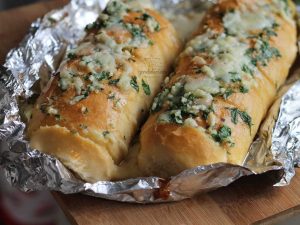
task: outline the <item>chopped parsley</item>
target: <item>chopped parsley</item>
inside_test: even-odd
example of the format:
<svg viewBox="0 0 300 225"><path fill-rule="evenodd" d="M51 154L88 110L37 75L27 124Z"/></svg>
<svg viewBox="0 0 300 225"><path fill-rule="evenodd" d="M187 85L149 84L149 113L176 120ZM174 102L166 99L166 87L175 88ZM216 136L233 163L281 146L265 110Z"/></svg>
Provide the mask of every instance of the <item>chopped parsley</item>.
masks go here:
<svg viewBox="0 0 300 225"><path fill-rule="evenodd" d="M227 88L224 93L223 96L224 99L226 100L227 99L234 93L232 89L231 88Z"/></svg>
<svg viewBox="0 0 300 225"><path fill-rule="evenodd" d="M110 85L117 85L117 83L121 80L119 79L115 79L111 80L107 83Z"/></svg>
<svg viewBox="0 0 300 225"><path fill-rule="evenodd" d="M242 71L246 73L251 75L252 77L254 75L254 71L248 66L245 64L242 66Z"/></svg>
<svg viewBox="0 0 300 225"><path fill-rule="evenodd" d="M154 29L156 32L160 31L160 24L157 24Z"/></svg>
<svg viewBox="0 0 300 225"><path fill-rule="evenodd" d="M241 80L241 79L238 74L239 73L233 72L229 72L229 73L231 76L231 81L235 83L238 82L242 81Z"/></svg>
<svg viewBox="0 0 300 225"><path fill-rule="evenodd" d="M203 111L202 114L202 118L205 120L207 120L210 113L213 112L214 112L213 106L209 106L211 107L208 107L208 109Z"/></svg>
<svg viewBox="0 0 300 225"><path fill-rule="evenodd" d="M269 27L264 28L263 31L258 35L262 37L264 36L262 35L266 35L268 37L266 38L271 38L273 36L277 36L277 34L275 30L279 25L276 23L274 23L271 28Z"/></svg>
<svg viewBox="0 0 300 225"><path fill-rule="evenodd" d="M106 80L110 79L111 75L110 76L110 72L106 71L102 71L102 72L94 74L93 75L97 80L102 81L100 80L105 80L106 78Z"/></svg>
<svg viewBox="0 0 300 225"><path fill-rule="evenodd" d="M231 109L230 108L231 114L231 121L235 124L239 123L238 122L238 118L239 110L235 108Z"/></svg>
<svg viewBox="0 0 300 225"><path fill-rule="evenodd" d="M248 93L249 91L249 89L244 86L241 86L240 88L240 92L243 93Z"/></svg>
<svg viewBox="0 0 300 225"><path fill-rule="evenodd" d="M251 59L252 64L255 66L261 65L263 66L267 66L269 62L272 58L279 58L282 56L281 55L278 49L274 47L270 46L269 41L261 37L258 37L256 44L260 47L254 48L250 48L246 51L246 55L250 57Z"/></svg>
<svg viewBox="0 0 300 225"><path fill-rule="evenodd" d="M76 57L78 56L74 53L71 52L67 54L67 58L71 60L78 58Z"/></svg>
<svg viewBox="0 0 300 225"><path fill-rule="evenodd" d="M279 26L279 24L275 22L274 22L271 27L265 27L258 35L254 36L250 36L249 38L257 40L256 41L255 47L250 48L246 51L246 55L250 57L251 61L254 66L262 65L263 66L267 66L269 62L272 58L277 58L281 57L281 55L278 49L274 47L271 46L269 42L270 38L274 36L277 36L276 30ZM246 68L243 68L244 73L245 72L249 70ZM254 74L249 73L252 75Z"/></svg>
<svg viewBox="0 0 300 225"><path fill-rule="evenodd" d="M230 110L231 114L231 121L235 124L239 123L238 122L238 119L241 118L243 122L247 124L249 127L250 129L252 125L252 119L247 112L241 111L239 109L235 108L228 108L226 109Z"/></svg>
<svg viewBox="0 0 300 225"><path fill-rule="evenodd" d="M174 100L170 106L169 110L179 110L182 116L186 116L188 117L192 116L193 117L198 115L198 113L202 110L198 109L195 109L194 107L196 98L194 94L190 93L187 93L183 95L185 96L179 97L174 99ZM180 88L183 89L183 88L184 87ZM179 91L182 92L182 91L183 90Z"/></svg>
<svg viewBox="0 0 300 225"><path fill-rule="evenodd" d="M197 100L196 96L189 92L190 93L184 93L183 91L184 87L182 86L183 87L179 87L178 92L179 93L174 96L173 95L173 99L168 99L171 101L168 107L168 110L166 114L168 115L169 119L169 121L180 125L183 124L184 118L188 118L190 117L194 118L199 115L199 113L205 111L200 109L202 108L197 107L197 105L196 100ZM158 106L162 103L158 103L160 104L155 106ZM155 102L157 101L156 99Z"/></svg>
<svg viewBox="0 0 300 225"><path fill-rule="evenodd" d="M135 37L137 37L144 36L143 32L141 28L136 26L133 26L130 31L131 31L132 35Z"/></svg>
<svg viewBox="0 0 300 225"><path fill-rule="evenodd" d="M143 13L141 17L142 20L146 21L147 19L151 19L152 18L149 14L145 13Z"/></svg>
<svg viewBox="0 0 300 225"><path fill-rule="evenodd" d="M173 110L169 113L170 121L171 122L175 123L177 124L181 124L179 125L183 124L183 119L181 113L181 111L179 110Z"/></svg>
<svg viewBox="0 0 300 225"><path fill-rule="evenodd" d="M142 79L142 86L145 94L147 95L151 95L151 92L149 84L147 83Z"/></svg>
<svg viewBox="0 0 300 225"><path fill-rule="evenodd" d="M284 3L284 11L288 16L290 13L290 12L288 0L278 0Z"/></svg>
<svg viewBox="0 0 300 225"><path fill-rule="evenodd" d="M166 88L166 89L159 93L155 98L151 108L151 113L156 112L158 112L162 107L167 97L170 92L170 88Z"/></svg>
<svg viewBox="0 0 300 225"><path fill-rule="evenodd" d="M255 35L251 35L247 38L255 38L253 39L258 38L265 38L269 39L274 36L278 36L276 32L276 30L279 26L279 24L275 22L274 22L271 27L267 27L263 28L261 32L259 34Z"/></svg>
<svg viewBox="0 0 300 225"><path fill-rule="evenodd" d="M86 32L90 31L94 29L100 29L101 25L100 27L100 24L98 20L90 24L86 25L85 30Z"/></svg>
<svg viewBox="0 0 300 225"><path fill-rule="evenodd" d="M54 115L56 121L60 121L62 118L60 114L55 114L57 115Z"/></svg>
<svg viewBox="0 0 300 225"><path fill-rule="evenodd" d="M135 76L133 76L130 82L131 87L137 91L138 93L139 91L139 86L137 82L137 77Z"/></svg>
<svg viewBox="0 0 300 225"><path fill-rule="evenodd" d="M90 24L86 25L85 30L87 32L89 32L93 30L99 30L99 29L107 27L109 23L108 19L103 19L99 17L96 21Z"/></svg>
<svg viewBox="0 0 300 225"><path fill-rule="evenodd" d="M156 21L155 20L152 16L146 13L143 13L141 17L136 19L142 19L143 21L147 21L148 23L148 21L152 23L155 23L153 24L154 28L152 28L153 30L157 32L158 31L160 30L160 24Z"/></svg>
<svg viewBox="0 0 300 225"><path fill-rule="evenodd" d="M102 133L105 138L108 134L109 135L110 132L106 130L107 131L103 131Z"/></svg>
<svg viewBox="0 0 300 225"><path fill-rule="evenodd" d="M249 127L250 129L251 127L253 124L252 123L252 119L248 113L244 112L240 112L240 114L239 114L241 119L242 119L244 123L246 123Z"/></svg>
<svg viewBox="0 0 300 225"><path fill-rule="evenodd" d="M142 39L146 39L145 33L144 32L142 28L142 27L139 26L139 25L127 23L125 25L126 29L130 32L134 39L135 38L140 39L140 38Z"/></svg>
<svg viewBox="0 0 300 225"><path fill-rule="evenodd" d="M154 44L155 43L151 40L149 40L148 43L150 46L153 46Z"/></svg>
<svg viewBox="0 0 300 225"><path fill-rule="evenodd" d="M107 98L111 100L114 100L115 98L115 93L110 93Z"/></svg>
<svg viewBox="0 0 300 225"><path fill-rule="evenodd" d="M200 45L196 46L195 47L195 51L200 52L200 53L203 52L207 51L207 47L205 43L201 43Z"/></svg>
<svg viewBox="0 0 300 225"><path fill-rule="evenodd" d="M215 141L219 143L221 143L227 140L231 135L231 130L228 126L224 125L216 132L218 133L213 133L212 136Z"/></svg>

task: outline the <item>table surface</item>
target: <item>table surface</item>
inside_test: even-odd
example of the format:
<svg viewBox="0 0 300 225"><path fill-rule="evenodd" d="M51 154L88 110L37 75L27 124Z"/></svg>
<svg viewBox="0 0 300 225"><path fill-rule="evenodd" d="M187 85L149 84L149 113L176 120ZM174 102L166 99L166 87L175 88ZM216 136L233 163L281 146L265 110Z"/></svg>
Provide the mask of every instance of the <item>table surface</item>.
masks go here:
<svg viewBox="0 0 300 225"><path fill-rule="evenodd" d="M81 225L104 224L141 224L146 225L155 224L178 225L197 224L230 225L235 224L239 225L248 224L271 224L279 222L300 213L300 169L297 169L298 173L289 186L285 187L273 187L274 174L270 174L259 176L252 176L243 178L228 186L209 193L202 194L193 198L179 202L163 204L141 205L115 202L104 200L82 195L65 195L58 193L53 194L72 223Z"/></svg>
<svg viewBox="0 0 300 225"><path fill-rule="evenodd" d="M282 188L272 186L274 175L254 176L243 178L227 187L208 193L200 195L194 198L175 203L160 204L152 205L144 205L121 203L104 200L82 195L63 195L59 193L52 193L55 197L72 223L81 225L102 224L168 224L172 225L187 224L218 224L227 225L236 224L240 225L245 224L272 224L300 212L300 169L297 169L298 173L292 181L291 185ZM27 32L31 22L44 14L50 10L61 6L67 3L67 0L57 0L53 1L49 1L6 11L0 12L0 63L2 64L7 53L11 48L16 46Z"/></svg>

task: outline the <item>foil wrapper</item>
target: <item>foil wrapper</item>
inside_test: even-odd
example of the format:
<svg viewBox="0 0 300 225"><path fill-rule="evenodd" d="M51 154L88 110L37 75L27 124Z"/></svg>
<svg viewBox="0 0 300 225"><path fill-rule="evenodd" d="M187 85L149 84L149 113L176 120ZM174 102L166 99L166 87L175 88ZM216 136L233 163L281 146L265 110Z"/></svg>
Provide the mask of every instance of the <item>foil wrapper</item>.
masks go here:
<svg viewBox="0 0 300 225"><path fill-rule="evenodd" d="M76 178L58 159L30 148L28 143L24 137L24 133L26 126L22 119L22 99L28 100L39 93L39 84L47 81L56 70L66 50L75 45L84 35L84 29L85 25L95 20L100 11L103 10L108 0L73 0L65 7L46 14L43 19L39 19L32 24L30 31L18 47L10 51L4 65L0 67L0 165L4 172L6 177L10 184L24 191L47 190L56 190L67 194L80 193L118 201L144 203L152 203L176 201L191 197L199 193L204 192L228 185L241 177L254 174L260 174L270 171L280 171L282 176L275 185L279 186L288 185L295 173L294 165L300 166L300 83L297 79L300 71L296 71L292 77L282 89L277 100L271 109L256 138L250 148L247 156L242 166L221 163L197 167L184 171L177 176L171 177L167 180L157 177L145 177L115 182L101 181L94 183L86 183ZM196 8L198 14L200 9L205 10L205 5L214 3L213 1L173 0L160 1L154 0L154 7L163 12L172 11L178 16L190 12Z"/></svg>

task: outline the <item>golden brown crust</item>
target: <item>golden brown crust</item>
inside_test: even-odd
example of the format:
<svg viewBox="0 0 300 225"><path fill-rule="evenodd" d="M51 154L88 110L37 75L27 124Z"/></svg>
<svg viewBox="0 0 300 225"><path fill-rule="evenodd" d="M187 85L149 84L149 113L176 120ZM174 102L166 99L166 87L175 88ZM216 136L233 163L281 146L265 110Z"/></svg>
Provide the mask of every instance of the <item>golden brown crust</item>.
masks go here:
<svg viewBox="0 0 300 225"><path fill-rule="evenodd" d="M206 121L200 117L196 120L199 126L205 129L201 129L168 123L158 123L156 118L167 110L163 109L150 117L142 129L140 138L141 148L138 158L139 167L144 169L145 173L149 175L156 175L166 177L177 174L182 170L194 167L198 165L205 165L219 162L223 162L235 164L242 164L249 147L258 129L261 122L274 99L278 88L283 84L287 76L290 68L296 56L296 28L295 23L287 20L279 15L276 15L276 21L280 26L277 31L277 36L272 36L270 40L270 45L278 49L281 54L281 58L273 58L267 66L259 66L258 69L261 75L256 74L256 85L250 89L248 93L234 93L227 99L220 97L215 97L214 108L216 116L216 122L217 126L223 124L231 128L231 137L235 144L233 147L228 145L219 144L214 141L210 134L205 131ZM212 8L207 14L195 36L207 32L208 28L218 33L222 33L224 29L222 22L222 18L226 11L234 9L243 6L249 7L259 1L253 0L224 0ZM184 56L180 58L173 77L168 85L169 87L176 82L184 75L191 77L199 77L193 70L193 65L192 58L188 56ZM230 112L227 108L237 108L242 111L247 111L252 119L251 131L246 123L242 123L233 124ZM211 60L207 59L208 65Z"/></svg>
<svg viewBox="0 0 300 225"><path fill-rule="evenodd" d="M115 170L128 152L128 147L142 120L145 116L155 95L158 91L161 83L169 71L172 63L180 48L180 44L176 32L170 23L156 12L147 8L146 12L160 24L160 30L156 32L143 31L154 44L150 46L136 49L132 51L133 60L127 63L132 69L132 75L136 76L139 83L144 79L151 88L151 94L146 96L141 85L138 93L135 89L124 90L116 86L105 83L103 90L96 92L91 92L88 97L71 105L69 100L76 95L75 87L62 91L58 84L59 76L53 79L50 85L39 98L33 112L33 117L29 123L28 134L32 147L53 155L60 159L83 179L88 181L109 180L117 176ZM128 31L122 31L116 28L105 31L120 44L132 36ZM78 58L67 62L62 68L75 68L80 72L88 72L85 67L81 65ZM137 24L145 23L144 21L136 19L142 13L130 12L124 17L124 22L131 22ZM59 112L59 118L41 111L41 105L51 102L51 106ZM125 68L119 68L112 79L118 79ZM114 92L114 99L118 99L118 106L109 96ZM86 39L91 37L95 31L91 30ZM105 138L106 131L110 132Z"/></svg>

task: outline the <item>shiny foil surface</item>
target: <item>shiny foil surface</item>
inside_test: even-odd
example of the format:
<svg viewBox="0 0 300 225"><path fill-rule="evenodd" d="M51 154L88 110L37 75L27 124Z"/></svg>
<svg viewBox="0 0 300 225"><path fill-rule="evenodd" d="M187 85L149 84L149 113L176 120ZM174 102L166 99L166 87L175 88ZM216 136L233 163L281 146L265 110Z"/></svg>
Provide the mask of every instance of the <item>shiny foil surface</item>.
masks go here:
<svg viewBox="0 0 300 225"><path fill-rule="evenodd" d="M233 165L221 163L198 167L184 171L178 175L165 180L158 177L147 177L132 179L116 182L100 181L96 183L85 183L77 178L55 158L30 148L24 134L26 126L22 119L22 101L27 100L38 94L40 89L37 84L45 82L54 74L66 50L75 45L84 35L84 27L97 18L98 13L103 10L108 1L104 0L73 0L66 7L51 12L32 24L30 31L18 47L10 51L4 65L0 67L0 165L4 172L6 177L10 184L24 191L45 190L56 190L67 194L79 192L97 197L119 201L143 203L154 203L180 200L191 197L199 193L225 186L244 176L277 170L282 173L282 177L275 185L279 186L288 185L295 173L294 165L300 165L300 83L297 79L300 72L296 70L280 93L278 99L274 104L254 141L242 166ZM164 12L168 10L173 12L177 15L184 14L195 9L204 11L208 3L212 5L213 1L173 0L160 1L154 0L153 4L155 8Z"/></svg>

